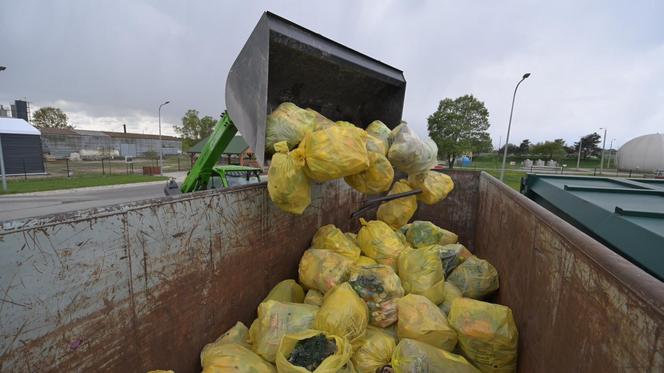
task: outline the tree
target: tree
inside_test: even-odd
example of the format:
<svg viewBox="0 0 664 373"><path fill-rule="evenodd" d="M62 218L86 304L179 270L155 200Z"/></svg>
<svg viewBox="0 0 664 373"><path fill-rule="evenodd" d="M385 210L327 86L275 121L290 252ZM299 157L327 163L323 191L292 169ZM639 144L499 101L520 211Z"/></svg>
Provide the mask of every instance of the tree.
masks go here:
<svg viewBox="0 0 664 373"><path fill-rule="evenodd" d="M531 150L531 154L536 154L548 156L549 159L562 158L565 154L564 144L566 143L561 139L557 139L553 141L547 141L538 143L532 146Z"/></svg>
<svg viewBox="0 0 664 373"><path fill-rule="evenodd" d="M520 148L514 144L510 144L507 144L507 146L508 154L518 154ZM503 154L505 149L506 144L505 146L504 144L498 151L499 154Z"/></svg>
<svg viewBox="0 0 664 373"><path fill-rule="evenodd" d="M466 152L477 150L486 146L489 135L486 131L489 127L489 113L484 104L472 95L465 95L454 99L446 98L441 100L436 111L428 117L428 127L429 135L437 145L440 157L447 159L449 167L452 168L457 157Z"/></svg>
<svg viewBox="0 0 664 373"><path fill-rule="evenodd" d="M594 132L585 136L581 139L582 144L581 155L585 160L588 156L595 155L599 155L601 150L599 146L601 141L601 137L598 133ZM579 142L574 142L574 151L577 152L579 151Z"/></svg>
<svg viewBox="0 0 664 373"><path fill-rule="evenodd" d="M191 109L187 111L182 119L182 126L175 126L175 130L183 139L184 148L188 148L190 147L199 141L210 135L215 126L216 122L213 117L207 116L199 119L199 111Z"/></svg>
<svg viewBox="0 0 664 373"><path fill-rule="evenodd" d="M521 143L518 148L518 153L521 154L529 154L530 150L531 143L530 143L529 139L524 139Z"/></svg>
<svg viewBox="0 0 664 373"><path fill-rule="evenodd" d="M32 121L35 126L41 128L55 128L72 129L73 127L67 124L68 119L67 116L61 109L52 107L42 107L36 111L33 115Z"/></svg>

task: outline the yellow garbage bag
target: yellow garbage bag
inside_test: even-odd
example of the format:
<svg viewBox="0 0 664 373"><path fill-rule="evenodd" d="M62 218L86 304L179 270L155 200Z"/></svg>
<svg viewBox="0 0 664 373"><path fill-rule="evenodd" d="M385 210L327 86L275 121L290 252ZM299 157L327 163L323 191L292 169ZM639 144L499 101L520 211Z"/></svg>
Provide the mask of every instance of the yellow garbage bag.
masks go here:
<svg viewBox="0 0 664 373"><path fill-rule="evenodd" d="M215 348L223 344L227 344L232 343L244 346L244 347L251 348L248 342L249 338L249 329L241 322L237 322L234 326L229 329L213 342L205 345L200 354L201 364L203 366L208 358L213 352Z"/></svg>
<svg viewBox="0 0 664 373"><path fill-rule="evenodd" d="M442 262L446 277L460 264L472 255L468 249L463 245L458 243L453 244L441 245L432 245L432 247L435 247L439 254L440 258Z"/></svg>
<svg viewBox="0 0 664 373"><path fill-rule="evenodd" d="M384 123L379 120L375 120L368 125L366 129L367 133L372 136L378 139L383 143L386 154L390 146L389 139L391 131Z"/></svg>
<svg viewBox="0 0 664 373"><path fill-rule="evenodd" d="M227 372L248 373L272 373L276 372L273 366L264 360L258 355L242 345L231 343L218 346L202 365L202 373L223 373Z"/></svg>
<svg viewBox="0 0 664 373"><path fill-rule="evenodd" d="M274 362L279 343L281 339L284 335L303 331L311 328L314 322L319 307L307 304L295 303L286 303L271 300L261 303L258 307L258 312L257 323L255 328L250 329L252 345L253 350L267 361Z"/></svg>
<svg viewBox="0 0 664 373"><path fill-rule="evenodd" d="M343 234L359 247L359 244L357 240L357 234L355 233L350 232L346 232Z"/></svg>
<svg viewBox="0 0 664 373"><path fill-rule="evenodd" d="M444 199L453 190L454 186L452 179L448 175L435 171L427 171L420 174L409 174L408 181L411 187L415 189L421 189L422 193L417 195L417 199L428 205L432 205L437 203Z"/></svg>
<svg viewBox="0 0 664 373"><path fill-rule="evenodd" d="M306 295L303 302L306 304L309 304L321 307L323 300L323 294L318 291L314 289L310 289L306 294Z"/></svg>
<svg viewBox="0 0 664 373"><path fill-rule="evenodd" d="M385 332L381 329L373 326L369 326L365 335L359 342L351 358L355 369L360 373L376 373L378 369L390 364L393 352L396 346L395 338Z"/></svg>
<svg viewBox="0 0 664 373"><path fill-rule="evenodd" d="M365 267L355 266L351 268L349 280L348 282L355 291L366 303L370 313L370 324L380 327L386 327L397 321L397 315L396 300L404 295L404 290L399 277L390 266L379 264Z"/></svg>
<svg viewBox="0 0 664 373"><path fill-rule="evenodd" d="M414 294L409 294L397 301L398 311L398 315L397 330L399 339L408 338L414 339L451 352L457 342L457 337L456 333L449 325L447 320L436 305L434 304L426 297Z"/></svg>
<svg viewBox="0 0 664 373"><path fill-rule="evenodd" d="M388 137L388 141L391 147L400 131L404 126L407 126L407 123L403 121L401 123L391 130L389 135Z"/></svg>
<svg viewBox="0 0 664 373"><path fill-rule="evenodd" d="M428 221L413 221L407 230L406 237L409 243L415 248L419 248L439 243L441 239L445 236L445 230Z"/></svg>
<svg viewBox="0 0 664 373"><path fill-rule="evenodd" d="M414 214L417 208L417 200L415 195L413 195L381 203L377 211L377 218L380 220L385 222L393 228L398 229L409 221ZM411 191L412 189L409 185L406 180L401 179L393 185L388 194L389 195Z"/></svg>
<svg viewBox="0 0 664 373"><path fill-rule="evenodd" d="M300 148L294 150L289 153L286 142L280 142L275 145L277 153L273 156L268 173L268 192L272 201L281 209L287 212L295 214L301 214L309 205L311 201L311 188L310 181L304 171L305 165L304 150Z"/></svg>
<svg viewBox="0 0 664 373"><path fill-rule="evenodd" d="M437 164L437 156L438 150L436 144L430 139L423 140L404 123L399 130L392 143L388 152L388 158L394 167L399 170L408 174L416 174L428 171Z"/></svg>
<svg viewBox="0 0 664 373"><path fill-rule="evenodd" d="M147 373L176 373L172 370L150 370L152 371L148 371Z"/></svg>
<svg viewBox="0 0 664 373"><path fill-rule="evenodd" d="M328 341L333 342L336 347L336 351L325 359L314 369L312 373L324 373L353 372L352 363L350 360L352 353L352 348L351 344L347 339L324 331L316 330L309 330L301 332L286 335L282 340L277 353L276 364L279 373L308 373L312 372L304 367L292 364L289 360L298 342L307 340L318 337L322 334Z"/></svg>
<svg viewBox="0 0 664 373"><path fill-rule="evenodd" d="M476 299L481 299L499 289L499 276L495 267L485 260L477 258L476 256L471 256L453 270L447 280L456 286L462 293L464 297Z"/></svg>
<svg viewBox="0 0 664 373"><path fill-rule="evenodd" d="M395 232L397 236L405 248L412 248L410 244L407 240L406 236L402 232L401 230L396 230Z"/></svg>
<svg viewBox="0 0 664 373"><path fill-rule="evenodd" d="M392 359L392 366L395 373L431 372L460 373L480 373L480 371L469 363L464 357L435 347L428 344L411 339L402 339L395 349Z"/></svg>
<svg viewBox="0 0 664 373"><path fill-rule="evenodd" d="M265 145L267 154L271 154L276 150L273 145L286 140L289 149L293 149L302 141L306 134L314 131L314 123L317 117L313 112L305 110L290 102L284 102L277 107L272 113L267 116Z"/></svg>
<svg viewBox="0 0 664 373"><path fill-rule="evenodd" d="M462 354L483 372L507 373L516 371L517 359L518 332L510 308L502 305L493 304L466 298L458 298L452 304L448 319L451 326L458 332L459 346Z"/></svg>
<svg viewBox="0 0 664 373"><path fill-rule="evenodd" d="M386 155L386 150L382 141L370 135L367 135L367 142L366 147L368 152L371 153L376 153L380 154L384 156ZM386 160L387 162L387 157Z"/></svg>
<svg viewBox="0 0 664 373"><path fill-rule="evenodd" d="M358 266L371 266L379 264L373 259L369 257L362 255L355 261L355 265Z"/></svg>
<svg viewBox="0 0 664 373"><path fill-rule="evenodd" d="M443 302L439 304L439 308L443 314L447 316L449 313L452 303L455 299L463 297L461 291L454 285L447 280L444 285L444 291Z"/></svg>
<svg viewBox="0 0 664 373"><path fill-rule="evenodd" d="M385 222L379 220L367 221L361 218L360 222L362 226L358 234L358 239L362 253L367 256L375 260L379 263L391 266L396 272L397 268L397 259L399 255L405 248L398 236Z"/></svg>
<svg viewBox="0 0 664 373"><path fill-rule="evenodd" d="M283 280L273 287L269 293L263 301L272 300L283 302L302 303L304 299L304 290L295 280L291 279Z"/></svg>
<svg viewBox="0 0 664 373"><path fill-rule="evenodd" d="M369 152L368 156L370 163L369 168L357 174L346 176L344 179L346 183L356 190L364 194L378 194L388 190L392 184L394 175L394 171L390 163L384 155L374 152Z"/></svg>
<svg viewBox="0 0 664 373"><path fill-rule="evenodd" d="M315 234L312 241L312 248L324 250L329 250L346 257L354 261L358 259L360 255L360 249L353 240L352 240L339 229L332 224L328 224L319 228Z"/></svg>
<svg viewBox="0 0 664 373"><path fill-rule="evenodd" d="M444 296L444 274L441 260L436 250L426 249L406 249L400 255L398 259L398 271L406 294L415 294L422 295L426 297L435 304L442 303Z"/></svg>
<svg viewBox="0 0 664 373"><path fill-rule="evenodd" d="M346 121L336 121L335 124L337 126L345 127L350 128L357 128L353 123Z"/></svg>
<svg viewBox="0 0 664 373"><path fill-rule="evenodd" d="M312 179L318 182L322 182L340 178L362 172L369 167L369 160L366 148L366 132L358 128L337 125L323 130L308 133L303 140L304 144L306 162L305 173Z"/></svg>
<svg viewBox="0 0 664 373"><path fill-rule="evenodd" d="M350 268L353 264L353 260L329 250L310 249L305 251L300 261L298 270L299 274L299 282L309 289L315 289L324 294L329 290L338 284L345 282L348 278Z"/></svg>
<svg viewBox="0 0 664 373"><path fill-rule="evenodd" d="M368 324L369 318L368 308L364 301L356 294L351 285L346 282L337 286L325 295L323 303L318 312L314 321L313 328L317 330L322 330L335 335L347 338L352 344L364 335Z"/></svg>
<svg viewBox="0 0 664 373"><path fill-rule="evenodd" d="M313 126L313 131L317 131L329 128L335 125L335 122L327 118L321 114L314 110L310 108L305 109L314 115Z"/></svg>

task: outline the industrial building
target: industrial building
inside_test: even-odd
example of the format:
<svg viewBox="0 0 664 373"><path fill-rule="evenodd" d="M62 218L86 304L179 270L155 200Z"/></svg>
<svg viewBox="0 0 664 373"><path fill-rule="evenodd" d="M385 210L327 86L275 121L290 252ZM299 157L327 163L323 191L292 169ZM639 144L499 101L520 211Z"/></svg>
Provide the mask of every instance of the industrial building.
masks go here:
<svg viewBox="0 0 664 373"><path fill-rule="evenodd" d="M664 170L664 134L657 133L637 137L627 142L618 150L617 157L617 167L621 170L637 170L643 172L656 172Z"/></svg>
<svg viewBox="0 0 664 373"><path fill-rule="evenodd" d="M31 174L42 174L45 172L41 150L40 131L23 119L15 118L0 117L0 146L6 175Z"/></svg>
<svg viewBox="0 0 664 373"><path fill-rule="evenodd" d="M73 152L79 154L81 158L96 159L104 157L136 157L144 155L148 151L159 151L159 135L146 134L70 129L43 128L41 132L43 154L58 159L70 157ZM181 140L177 137L161 135L163 155L174 155L181 153Z"/></svg>

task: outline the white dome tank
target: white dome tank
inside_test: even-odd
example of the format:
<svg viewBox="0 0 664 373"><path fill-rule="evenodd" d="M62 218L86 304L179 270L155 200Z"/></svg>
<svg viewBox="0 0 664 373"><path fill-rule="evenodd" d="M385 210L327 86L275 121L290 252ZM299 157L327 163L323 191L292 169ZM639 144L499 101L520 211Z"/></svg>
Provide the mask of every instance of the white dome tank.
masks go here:
<svg viewBox="0 0 664 373"><path fill-rule="evenodd" d="M617 153L617 165L620 170L637 170L645 172L653 172L659 170L664 170L664 134L652 134L640 136L633 139L621 146Z"/></svg>

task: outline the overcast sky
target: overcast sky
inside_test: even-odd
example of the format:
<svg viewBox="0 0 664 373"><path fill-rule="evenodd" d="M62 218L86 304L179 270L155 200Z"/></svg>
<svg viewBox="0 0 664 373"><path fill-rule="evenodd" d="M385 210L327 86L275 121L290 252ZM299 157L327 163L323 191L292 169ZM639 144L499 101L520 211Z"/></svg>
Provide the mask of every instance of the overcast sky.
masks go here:
<svg viewBox="0 0 664 373"><path fill-rule="evenodd" d="M490 132L497 147L500 135L504 141L514 85L526 71L533 75L519 87L510 142L517 143L527 137L533 142L563 137L569 144L584 135L608 126L607 146L614 137L618 146L633 137L664 130L664 1L340 1L51 1L3 0L0 12L0 64L8 67L0 75L0 103L8 104L17 98L28 98L33 109L47 105L63 108L76 128L121 131L123 122L133 132L157 133L157 106L168 98L172 103L163 109L164 133L173 134L172 125L178 123L188 108L198 109L203 115L218 116L224 109L224 88L227 72L263 11L268 10L404 71L407 83L404 118L422 134L426 133L426 117L436 109L439 99L471 93L484 102L490 113Z"/></svg>

